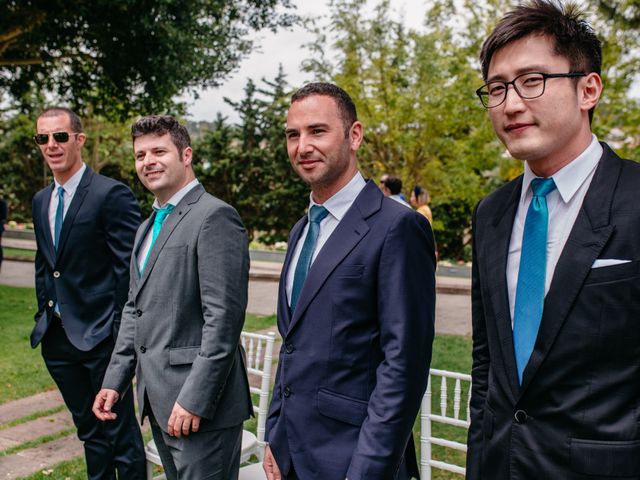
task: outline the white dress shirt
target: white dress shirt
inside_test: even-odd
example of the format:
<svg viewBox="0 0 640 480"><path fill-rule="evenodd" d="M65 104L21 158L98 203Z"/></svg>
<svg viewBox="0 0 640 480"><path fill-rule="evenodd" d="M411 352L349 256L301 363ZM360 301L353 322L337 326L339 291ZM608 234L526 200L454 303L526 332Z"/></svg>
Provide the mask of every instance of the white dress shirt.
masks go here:
<svg viewBox="0 0 640 480"><path fill-rule="evenodd" d="M153 231L153 225L152 223L138 252L137 259L139 272L141 271L151 247L151 242ZM191 190L200 182L196 179L194 179L173 195L163 206L171 204L175 207L184 197ZM153 208L156 209L162 208L156 198L153 204Z"/></svg>
<svg viewBox="0 0 640 480"><path fill-rule="evenodd" d="M363 188L365 187L366 183L360 172L357 172L347 185L346 185L321 205L330 213L320 222L320 229L315 249L312 256L312 264L321 249L351 206ZM289 266L286 279L286 292L289 306L291 303L291 295L295 271L305 238L308 230L309 222L307 222L298 241L292 256ZM312 195L310 195L310 199L309 212L313 205L320 205L313 201Z"/></svg>
<svg viewBox="0 0 640 480"><path fill-rule="evenodd" d="M545 297L549 289L557 263L577 217L600 159L603 153L603 149L594 134L590 145L579 156L557 172L552 177L557 188L546 196L548 209L547 257L545 281ZM507 280L512 327L513 323L517 285L524 227L526 217L533 195L530 185L532 180L537 177L525 161L524 174L521 195L511 234L507 263Z"/></svg>
<svg viewBox="0 0 640 480"><path fill-rule="evenodd" d="M83 162L79 170L63 185L59 184L57 180L54 179L54 188L51 195L48 214L50 227L51 237L55 244L55 223L56 211L58 207L58 191L59 187L63 187L64 192L63 199L63 219L65 218L71 203L76 192L82 177L86 169L86 164Z"/></svg>

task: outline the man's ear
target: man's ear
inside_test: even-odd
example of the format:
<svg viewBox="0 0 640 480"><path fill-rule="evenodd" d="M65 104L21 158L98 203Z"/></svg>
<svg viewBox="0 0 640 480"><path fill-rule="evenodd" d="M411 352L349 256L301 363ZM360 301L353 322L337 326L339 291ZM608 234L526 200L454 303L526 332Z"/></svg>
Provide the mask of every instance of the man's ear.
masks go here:
<svg viewBox="0 0 640 480"><path fill-rule="evenodd" d="M595 107L598 103L603 89L602 79L597 73L593 72L581 79L578 85L579 101L581 110L588 111Z"/></svg>
<svg viewBox="0 0 640 480"><path fill-rule="evenodd" d="M351 149L354 151L358 150L362 142L363 138L363 129L362 124L358 121L354 122L349 131L349 137Z"/></svg>
<svg viewBox="0 0 640 480"><path fill-rule="evenodd" d="M185 167L191 165L192 161L192 149L191 147L187 147L183 150L182 155L182 159L184 163Z"/></svg>

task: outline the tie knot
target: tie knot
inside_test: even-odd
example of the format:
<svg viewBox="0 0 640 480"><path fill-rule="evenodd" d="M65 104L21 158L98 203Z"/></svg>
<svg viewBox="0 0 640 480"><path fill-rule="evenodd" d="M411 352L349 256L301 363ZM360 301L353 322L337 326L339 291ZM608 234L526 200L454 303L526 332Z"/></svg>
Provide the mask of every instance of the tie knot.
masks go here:
<svg viewBox="0 0 640 480"><path fill-rule="evenodd" d="M310 210L309 214L310 222L318 224L329 214L328 210L324 207L317 205L313 205Z"/></svg>
<svg viewBox="0 0 640 480"><path fill-rule="evenodd" d="M61 198L63 197L65 192L63 187L61 186L59 186L58 189L58 197Z"/></svg>
<svg viewBox="0 0 640 480"><path fill-rule="evenodd" d="M154 223L156 223L162 225L168 215L172 212L175 207L174 205L168 204L161 208L154 208L156 211L156 215Z"/></svg>
<svg viewBox="0 0 640 480"><path fill-rule="evenodd" d="M546 178L536 178L532 180L531 185L532 190L534 196L545 196L552 191L556 189L555 183L552 177Z"/></svg>

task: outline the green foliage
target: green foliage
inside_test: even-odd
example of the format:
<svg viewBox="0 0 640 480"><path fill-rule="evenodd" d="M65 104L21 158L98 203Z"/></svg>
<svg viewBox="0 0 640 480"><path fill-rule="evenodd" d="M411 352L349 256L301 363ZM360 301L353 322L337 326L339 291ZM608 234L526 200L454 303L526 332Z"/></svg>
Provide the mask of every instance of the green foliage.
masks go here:
<svg viewBox="0 0 640 480"><path fill-rule="evenodd" d="M373 18L366 18L358 1L342 0L334 2L330 28L337 37L333 46L340 54L332 68L325 62L308 62L306 67L320 77L328 76L348 91L355 101L365 132L365 141L359 153L359 166L367 176L377 177L386 171L401 176L407 194L415 184L427 187L433 200L434 226L441 256L461 258L472 206L496 185L494 173L502 162L501 148L485 119L486 113L473 94L480 81L476 70L469 60L474 43L465 40L461 42L453 28L441 21L451 15L456 7L437 1L425 21L426 33L407 31L399 21L392 20L389 0L379 2ZM322 26L316 26L317 41L312 47L321 53L326 45Z"/></svg>
<svg viewBox="0 0 640 480"><path fill-rule="evenodd" d="M514 4L504 0L489 0L485 2L438 0L431 2L420 32L407 30L400 21L393 20L390 0L379 0L373 16L367 17L362 0L334 0L328 26L316 24L313 29L316 39L310 46L311 56L304 66L318 78L336 82L354 98L365 132L365 141L359 153L359 165L365 174L376 178L383 173L393 173L403 178L405 194L417 184L427 188L431 193L435 232L441 257L458 259L467 257L471 214L476 203L485 195L521 173L523 164L509 157L496 137L487 115L474 93L482 81L477 58L483 41L498 20ZM603 140L611 142L622 155L632 158L640 157L640 111L638 100L629 98L629 91L639 69L638 34L638 0L614 1L592 0L591 5L604 9L609 4L611 15L590 17L604 41L605 92L596 112L594 131ZM329 46L337 51L337 58L332 62L326 53ZM333 42L328 41L327 30L331 31Z"/></svg>
<svg viewBox="0 0 640 480"><path fill-rule="evenodd" d="M55 97L70 103L79 113L105 114L108 118L124 120L138 112L158 112L175 109L173 97L187 89L218 85L252 49L254 43L246 37L250 31L291 25L297 18L291 14L292 6L290 0L178 0L151 1L105 0L80 0L73 2L58 0L39 0L23 1L5 0L0 22L0 89L7 89L13 98L20 99L34 88L53 93Z"/></svg>
<svg viewBox="0 0 640 480"><path fill-rule="evenodd" d="M4 122L0 122L0 193L7 202L9 210L9 218L21 222L31 222L31 199L34 194L50 181L50 175L41 158L39 151L31 138L34 132L34 124L27 114L19 114Z"/></svg>
<svg viewBox="0 0 640 480"><path fill-rule="evenodd" d="M295 174L290 167L283 133L286 116L288 86L281 68L279 73L273 81L262 80L264 87L259 89L250 79L245 88L245 97L238 103L226 100L239 114L241 122L238 126L228 125L223 117L218 116L211 131L204 134L201 140L194 143L194 154L197 161L195 168L198 177L208 191L231 204L237 209L252 239L259 236L261 241L268 244L278 241L286 240L289 229L301 217L308 202L308 188Z"/></svg>

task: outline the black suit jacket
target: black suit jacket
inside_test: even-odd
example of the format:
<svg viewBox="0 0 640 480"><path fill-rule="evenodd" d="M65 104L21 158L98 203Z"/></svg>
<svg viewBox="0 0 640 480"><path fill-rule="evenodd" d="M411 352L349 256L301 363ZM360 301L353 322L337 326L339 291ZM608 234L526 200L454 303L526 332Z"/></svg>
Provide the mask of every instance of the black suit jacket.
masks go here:
<svg viewBox="0 0 640 480"><path fill-rule="evenodd" d="M571 232L557 264L550 288L545 300L542 321L531 358L524 372L522 387L518 385L506 277L507 254L512 227L521 191L522 176L482 200L477 207L473 219L474 249L472 300L473 328L473 380L466 478L473 480L532 479L640 479L640 201L640 165L620 158L604 143L604 152ZM627 259L629 263L592 269L595 259Z"/></svg>
<svg viewBox="0 0 640 480"><path fill-rule="evenodd" d="M36 323L31 335L31 344L35 349L48 329L56 302L58 302L68 340L79 350L88 351L117 331L123 306L126 301L129 283L129 263L136 230L140 223L140 210L131 190L123 184L94 172L87 166L64 220L60 236L60 244L56 254L51 235L49 217L49 206L54 183L38 192L33 199L32 212L37 245L36 264L36 290L38 310L35 316Z"/></svg>
<svg viewBox="0 0 640 480"><path fill-rule="evenodd" d="M292 459L298 477L309 480L392 480L404 459L410 474L418 475L411 431L427 382L434 328L435 286L435 259L433 235L425 217L392 200L385 198L373 182L368 182L317 255L309 271L294 313L290 313L285 288L288 269L292 268L292 254L307 222L306 215L292 229L280 284L278 302L278 326L283 342L266 430L271 449L281 470L289 473Z"/></svg>

